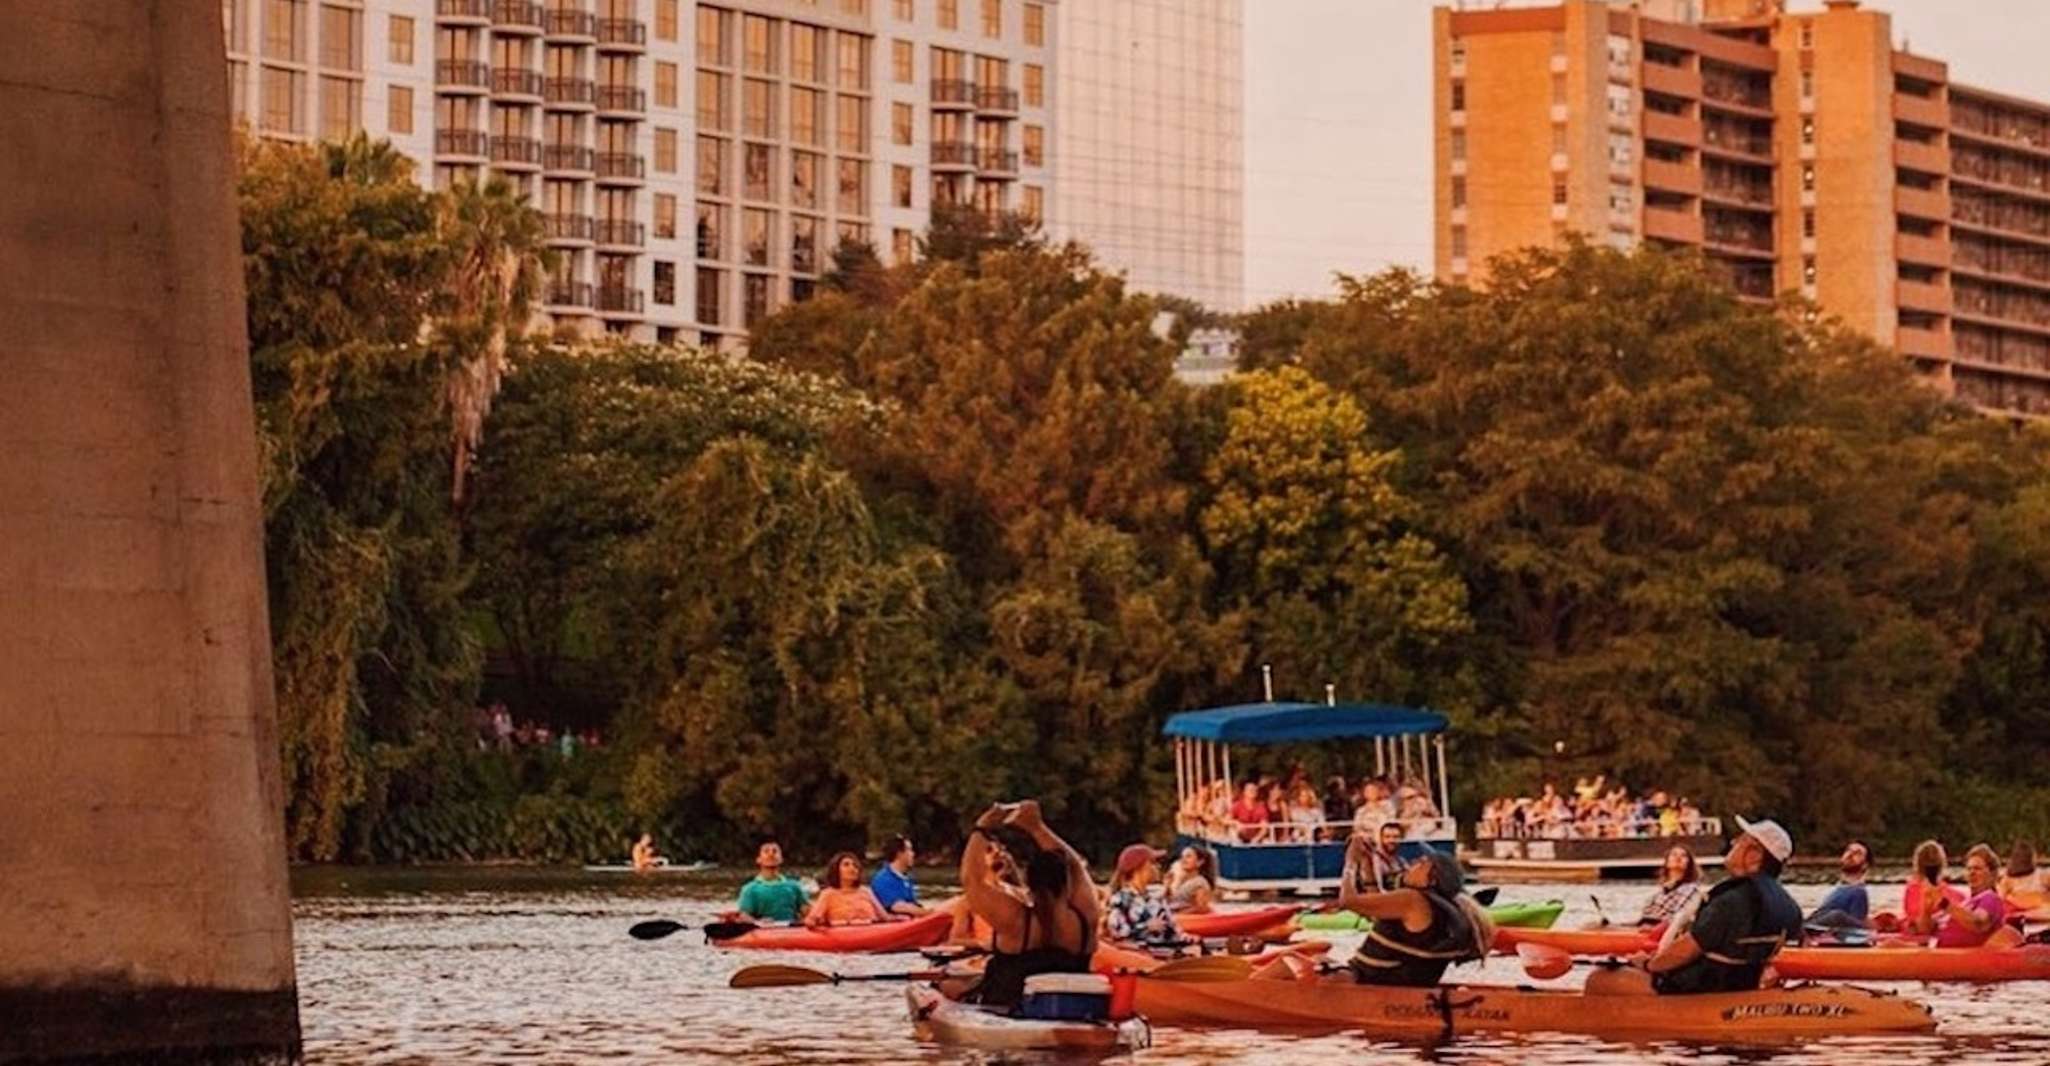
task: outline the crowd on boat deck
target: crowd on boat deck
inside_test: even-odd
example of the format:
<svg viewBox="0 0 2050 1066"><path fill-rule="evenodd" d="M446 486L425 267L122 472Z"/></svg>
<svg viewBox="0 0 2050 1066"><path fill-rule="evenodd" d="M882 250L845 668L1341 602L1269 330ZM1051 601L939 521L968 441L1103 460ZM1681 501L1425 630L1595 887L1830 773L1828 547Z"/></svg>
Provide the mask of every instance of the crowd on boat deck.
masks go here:
<svg viewBox="0 0 2050 1066"><path fill-rule="evenodd" d="M1218 780L1191 791L1184 799L1176 819L1179 831L1215 840L1245 843L1301 843L1344 840L1355 831L1374 833L1391 821L1407 828L1434 825L1442 814L1422 784L1378 775L1350 783L1342 776L1330 776L1320 792L1299 767L1284 780L1269 776L1244 780L1234 793L1232 783Z"/></svg>
<svg viewBox="0 0 2050 1066"><path fill-rule="evenodd" d="M1561 792L1553 782L1545 782L1537 796L1500 797L1486 803L1477 824L1478 838L1602 839L1643 838L1701 835L1712 830L1700 810L1688 797L1674 797L1663 789L1636 797L1621 783L1610 783L1604 774L1578 780L1570 795Z"/></svg>

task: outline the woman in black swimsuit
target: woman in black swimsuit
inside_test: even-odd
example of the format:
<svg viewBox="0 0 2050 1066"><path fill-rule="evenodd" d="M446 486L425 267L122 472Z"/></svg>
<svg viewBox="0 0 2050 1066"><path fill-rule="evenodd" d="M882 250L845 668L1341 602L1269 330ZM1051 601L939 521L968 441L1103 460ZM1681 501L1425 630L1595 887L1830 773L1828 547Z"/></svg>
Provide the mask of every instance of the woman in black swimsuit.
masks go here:
<svg viewBox="0 0 2050 1066"><path fill-rule="evenodd" d="M1027 977L1044 973L1089 973L1098 913L1095 889L1084 859L1042 823L1037 802L1029 801L991 806L977 821L962 855L961 878L969 910L992 926L992 950L982 980L969 998L987 1005L1005 1007L1017 1004ZM1025 863L1027 898L1023 900L996 887L988 873L989 833L1004 825L1029 837L1039 850Z"/></svg>

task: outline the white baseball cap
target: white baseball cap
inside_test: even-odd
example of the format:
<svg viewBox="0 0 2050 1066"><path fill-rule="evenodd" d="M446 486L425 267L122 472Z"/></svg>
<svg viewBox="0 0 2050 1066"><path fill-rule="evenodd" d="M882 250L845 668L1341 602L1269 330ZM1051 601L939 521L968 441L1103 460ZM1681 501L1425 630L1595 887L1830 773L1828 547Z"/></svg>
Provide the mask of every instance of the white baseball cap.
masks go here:
<svg viewBox="0 0 2050 1066"><path fill-rule="evenodd" d="M1735 820L1743 832L1753 838L1772 856L1782 864L1793 856L1794 846L1790 834L1775 821L1766 819L1751 823L1739 815Z"/></svg>

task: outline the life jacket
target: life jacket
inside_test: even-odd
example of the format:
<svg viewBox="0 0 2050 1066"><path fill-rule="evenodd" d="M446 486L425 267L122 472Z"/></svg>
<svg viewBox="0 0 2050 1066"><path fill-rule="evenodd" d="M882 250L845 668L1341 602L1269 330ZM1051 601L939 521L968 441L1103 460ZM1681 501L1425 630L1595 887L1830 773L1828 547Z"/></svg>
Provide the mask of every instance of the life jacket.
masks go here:
<svg viewBox="0 0 2050 1066"><path fill-rule="evenodd" d="M1766 965L1790 939L1799 938L1802 921L1800 909L1777 883L1760 876L1727 879L1710 890L1701 908L1704 914L1721 896L1738 891L1751 894L1753 926L1727 943L1702 944L1702 955L1688 966L1657 976L1653 984L1661 992L1677 993L1757 990Z"/></svg>
<svg viewBox="0 0 2050 1066"><path fill-rule="evenodd" d="M1430 905L1433 920L1425 930L1413 933L1401 920L1390 919L1375 921L1349 965L1358 983L1426 988L1439 983L1448 965L1481 957L1475 943L1475 932L1465 912L1455 903L1432 891L1422 893Z"/></svg>

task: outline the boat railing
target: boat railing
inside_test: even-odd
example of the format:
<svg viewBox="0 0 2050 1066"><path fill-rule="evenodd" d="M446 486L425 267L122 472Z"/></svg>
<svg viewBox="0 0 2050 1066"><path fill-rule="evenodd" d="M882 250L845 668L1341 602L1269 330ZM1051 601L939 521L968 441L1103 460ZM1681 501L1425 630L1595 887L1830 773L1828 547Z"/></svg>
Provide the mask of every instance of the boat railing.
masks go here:
<svg viewBox="0 0 2050 1066"><path fill-rule="evenodd" d="M1183 815L1177 817L1177 831L1183 835L1223 845L1252 847L1267 845L1282 846L1346 841L1356 827L1353 821L1336 822L1320 819L1314 822L1287 821L1259 823L1244 823L1228 820L1224 821ZM1388 819L1403 825L1405 840L1444 840L1453 838L1458 830L1452 818L1432 816Z"/></svg>
<svg viewBox="0 0 2050 1066"><path fill-rule="evenodd" d="M1602 839L1650 839L1668 837L1723 836L1720 818L1702 817L1669 824L1657 818L1620 821L1563 821L1520 824L1483 820L1475 824L1476 840L1579 840Z"/></svg>

